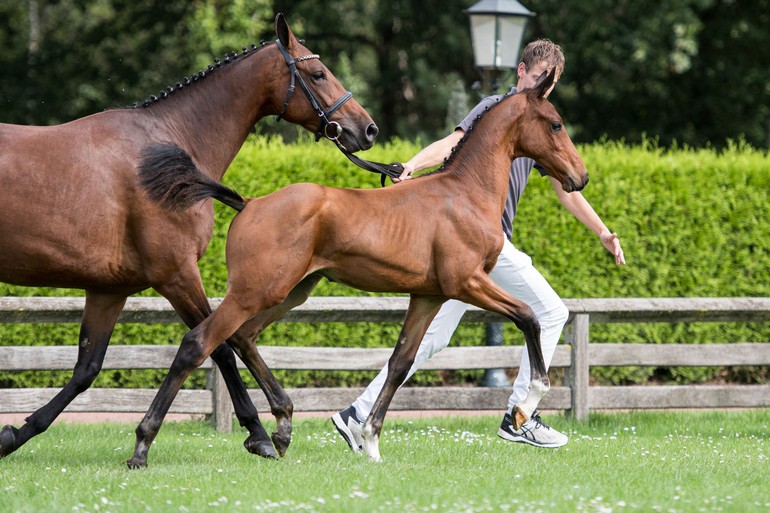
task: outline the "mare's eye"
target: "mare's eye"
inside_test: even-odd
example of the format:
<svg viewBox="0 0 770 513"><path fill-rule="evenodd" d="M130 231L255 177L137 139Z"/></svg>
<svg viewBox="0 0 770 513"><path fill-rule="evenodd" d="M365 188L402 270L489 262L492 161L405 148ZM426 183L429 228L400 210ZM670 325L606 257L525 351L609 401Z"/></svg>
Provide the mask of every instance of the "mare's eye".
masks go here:
<svg viewBox="0 0 770 513"><path fill-rule="evenodd" d="M562 127L561 123L557 122L553 122L551 126L552 130L555 131L560 131Z"/></svg>
<svg viewBox="0 0 770 513"><path fill-rule="evenodd" d="M312 78L319 81L325 79L325 73L322 71L318 71L313 73L312 74Z"/></svg>

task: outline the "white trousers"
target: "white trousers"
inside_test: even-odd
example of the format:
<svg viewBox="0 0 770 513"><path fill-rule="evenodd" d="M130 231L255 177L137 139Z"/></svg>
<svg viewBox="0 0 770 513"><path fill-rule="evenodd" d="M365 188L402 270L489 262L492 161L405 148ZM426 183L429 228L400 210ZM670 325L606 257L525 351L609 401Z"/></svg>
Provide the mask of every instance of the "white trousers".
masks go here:
<svg viewBox="0 0 770 513"><path fill-rule="evenodd" d="M507 291L511 296L522 301L531 307L541 326L541 346L545 363L548 368L569 313L563 302L542 275L533 267L531 259L528 255L516 249L510 241L505 240L504 246L490 275L494 282ZM427 331L416 354L414 362L408 373L407 380L434 354L447 347L453 334L469 305L457 300L448 300L440 309ZM385 382L387 375L387 364L353 404L360 419L367 418ZM530 364L527 351L523 350L518 374L514 382L512 392L508 402L508 412L512 410L513 406L523 401L528 393L530 377Z"/></svg>

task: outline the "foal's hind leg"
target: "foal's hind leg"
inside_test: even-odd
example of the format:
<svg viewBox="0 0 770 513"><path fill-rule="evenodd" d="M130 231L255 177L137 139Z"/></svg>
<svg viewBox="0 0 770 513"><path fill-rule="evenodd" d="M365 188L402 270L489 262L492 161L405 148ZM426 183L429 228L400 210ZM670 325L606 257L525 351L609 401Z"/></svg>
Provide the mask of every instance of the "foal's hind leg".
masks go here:
<svg viewBox="0 0 770 513"><path fill-rule="evenodd" d="M305 302L313 289L321 279L321 275L312 275L305 278L291 291L283 302L258 314L243 325L236 334L244 337L232 337L234 349L255 378L266 395L272 412L276 419L276 430L272 435L272 441L279 454L283 456L291 441L293 404L261 357L256 347L256 340L266 327L280 318L291 309ZM248 450L254 453L254 445L263 443L250 437L243 443ZM265 380L265 376L270 377L269 381Z"/></svg>
<svg viewBox="0 0 770 513"><path fill-rule="evenodd" d="M247 441L251 441L247 448L254 454L264 457L277 459L278 455L272 446L269 435L260 421L257 410L250 398L246 387L237 368L233 352L228 344L238 342L228 341L229 343L220 345L212 352L211 357L220 369L232 401L235 414L240 424L250 432ZM196 266L189 273L180 273L179 278L156 289L169 300L174 308L188 327L193 328L199 324L212 313ZM276 396L286 395L265 366L266 371L269 375L265 380L272 379L274 385L270 392Z"/></svg>
<svg viewBox="0 0 770 513"><path fill-rule="evenodd" d="M378 444L385 415L392 399L399 387L403 384L414 361L418 349L427 329L446 298L434 296L418 296L412 295L403 326L394 350L389 360L387 377L378 397L373 406L369 416L364 423L362 430L364 452L374 461L381 461Z"/></svg>
<svg viewBox="0 0 770 513"><path fill-rule="evenodd" d="M126 296L92 293L88 292L86 298L79 338L78 357L71 379L50 402L36 411L26 419L26 423L20 429L7 425L0 432L0 457L6 456L17 449L33 437L45 431L58 416L75 397L89 388L100 371L114 326L126 300Z"/></svg>
<svg viewBox="0 0 770 513"><path fill-rule="evenodd" d="M162 422L179 390L186 379L193 370L202 364L209 355L228 338L247 320L253 315L253 311L244 310L238 303L226 297L214 313L186 334L166 376L148 410L136 430L136 442L134 454L126 463L131 469L146 466L148 451L161 426Z"/></svg>

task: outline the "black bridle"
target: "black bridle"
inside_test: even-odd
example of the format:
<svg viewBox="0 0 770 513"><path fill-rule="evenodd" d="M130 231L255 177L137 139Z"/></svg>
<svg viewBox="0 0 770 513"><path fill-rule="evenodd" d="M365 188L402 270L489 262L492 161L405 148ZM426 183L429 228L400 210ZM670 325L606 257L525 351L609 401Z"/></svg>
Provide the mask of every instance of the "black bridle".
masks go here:
<svg viewBox="0 0 770 513"><path fill-rule="evenodd" d="M364 160L356 156L345 148L339 140L343 130L340 124L334 121L330 121L331 116L336 111L354 95L348 90L325 111L320 103L299 72L296 63L307 60L320 58L318 54L309 54L295 58L291 56L280 40L276 40L276 44L282 54L290 72L290 82L287 95L280 112L275 119L280 120L285 113L289 103L295 92L295 85L297 81L305 93L311 105L319 117L320 121L319 126L315 133L316 141L323 137L333 141L344 155L356 165L363 169L381 174L381 184L385 186L385 177L398 178L403 170L403 166L398 163L386 164Z"/></svg>
<svg viewBox="0 0 770 513"><path fill-rule="evenodd" d="M318 128L315 133L317 142L322 136L336 142L342 133L342 127L336 122L330 121L330 117L345 103L354 96L348 90L328 108L324 110L319 101L313 92L302 77L296 65L297 62L319 58L319 54L308 54L293 59L287 50L280 40L276 40L276 44L281 52L290 71L290 83L286 98L283 104L281 111L277 116L277 121L282 118L295 91L295 82L298 82L305 93L311 105L319 117L320 123ZM331 134L330 129L334 131Z"/></svg>

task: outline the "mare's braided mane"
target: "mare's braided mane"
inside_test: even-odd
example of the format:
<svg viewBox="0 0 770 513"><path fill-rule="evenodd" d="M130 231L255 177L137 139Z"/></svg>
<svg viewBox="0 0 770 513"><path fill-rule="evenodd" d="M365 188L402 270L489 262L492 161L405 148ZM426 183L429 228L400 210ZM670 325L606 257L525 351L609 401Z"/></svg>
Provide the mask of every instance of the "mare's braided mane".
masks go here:
<svg viewBox="0 0 770 513"><path fill-rule="evenodd" d="M166 98L173 93L179 90L193 85L201 80L224 65L228 64L260 50L270 43L262 41L259 46L252 44L248 47L244 46L240 55L235 51L224 54L223 60L217 59L205 69L198 72L189 77L185 77L175 85L169 86L163 89L156 95L152 95L143 101L134 103L130 108L146 108L159 101Z"/></svg>

